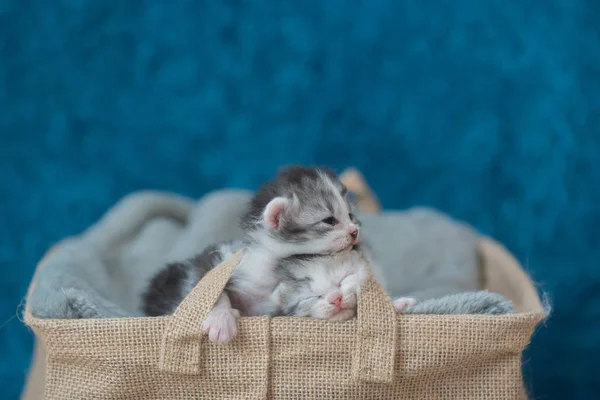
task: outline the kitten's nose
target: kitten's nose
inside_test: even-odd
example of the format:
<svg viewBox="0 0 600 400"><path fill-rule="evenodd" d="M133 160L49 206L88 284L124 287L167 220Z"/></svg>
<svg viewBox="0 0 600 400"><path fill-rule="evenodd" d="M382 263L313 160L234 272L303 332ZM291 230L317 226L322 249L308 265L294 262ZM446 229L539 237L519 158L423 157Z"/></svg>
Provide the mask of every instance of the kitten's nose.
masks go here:
<svg viewBox="0 0 600 400"><path fill-rule="evenodd" d="M343 297L341 292L337 291L328 296L327 299L329 303L338 306L336 307L341 307Z"/></svg>
<svg viewBox="0 0 600 400"><path fill-rule="evenodd" d="M348 229L348 232L353 240L356 240L358 236L358 230L356 226L354 225L350 225Z"/></svg>

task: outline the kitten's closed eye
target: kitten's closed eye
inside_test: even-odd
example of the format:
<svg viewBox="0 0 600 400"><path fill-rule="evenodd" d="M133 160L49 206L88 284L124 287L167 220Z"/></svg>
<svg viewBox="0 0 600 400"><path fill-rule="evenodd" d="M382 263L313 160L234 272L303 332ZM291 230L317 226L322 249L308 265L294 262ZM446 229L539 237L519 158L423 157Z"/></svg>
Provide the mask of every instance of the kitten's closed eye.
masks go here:
<svg viewBox="0 0 600 400"><path fill-rule="evenodd" d="M338 223L337 219L335 217L331 216L331 217L326 218L321 221L322 222L328 225L332 225L332 226Z"/></svg>

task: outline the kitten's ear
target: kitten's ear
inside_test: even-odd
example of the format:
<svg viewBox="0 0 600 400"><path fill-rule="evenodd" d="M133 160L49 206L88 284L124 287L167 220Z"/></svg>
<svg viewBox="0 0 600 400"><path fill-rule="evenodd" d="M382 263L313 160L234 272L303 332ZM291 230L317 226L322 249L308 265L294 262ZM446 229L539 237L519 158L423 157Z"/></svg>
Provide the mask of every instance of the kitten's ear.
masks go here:
<svg viewBox="0 0 600 400"><path fill-rule="evenodd" d="M273 229L277 230L280 226L281 218L290 204L289 200L283 197L276 197L268 203L266 207L263 214L263 223L267 229Z"/></svg>

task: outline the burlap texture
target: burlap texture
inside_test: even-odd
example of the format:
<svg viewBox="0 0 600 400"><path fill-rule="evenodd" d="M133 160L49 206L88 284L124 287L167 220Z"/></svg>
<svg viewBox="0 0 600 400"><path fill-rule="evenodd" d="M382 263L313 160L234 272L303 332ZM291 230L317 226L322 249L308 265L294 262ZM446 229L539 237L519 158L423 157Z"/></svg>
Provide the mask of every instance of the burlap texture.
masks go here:
<svg viewBox="0 0 600 400"><path fill-rule="evenodd" d="M543 316L537 295L529 305L521 305L528 311L514 315L394 315L390 300L374 280L370 280L360 295L357 318L343 323L335 323L309 318L283 317L270 319L266 317L239 318L238 336L227 346L213 344L201 336L202 320L220 293L240 257L236 256L222 264L203 279L171 317L68 320L36 319L26 310L25 320L42 340L47 352L45 399L267 399L518 399L524 396L521 372L521 352L528 343L533 330ZM502 270L501 264L494 276L510 280ZM526 281L521 289L532 290Z"/></svg>

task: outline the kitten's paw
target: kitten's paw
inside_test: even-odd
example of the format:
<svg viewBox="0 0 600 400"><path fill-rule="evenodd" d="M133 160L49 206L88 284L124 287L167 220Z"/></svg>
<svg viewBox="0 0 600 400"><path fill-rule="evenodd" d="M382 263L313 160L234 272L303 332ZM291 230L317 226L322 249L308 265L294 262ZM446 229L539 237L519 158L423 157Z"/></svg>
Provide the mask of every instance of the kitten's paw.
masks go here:
<svg viewBox="0 0 600 400"><path fill-rule="evenodd" d="M203 325L203 332L208 335L210 341L221 344L229 342L237 333L237 327L236 325L237 319L240 315L239 311L235 309L219 309L210 311L206 318Z"/></svg>
<svg viewBox="0 0 600 400"><path fill-rule="evenodd" d="M395 309L397 313L402 313L406 308L414 306L417 304L417 300L413 298L405 297L400 297L393 301L393 304Z"/></svg>

